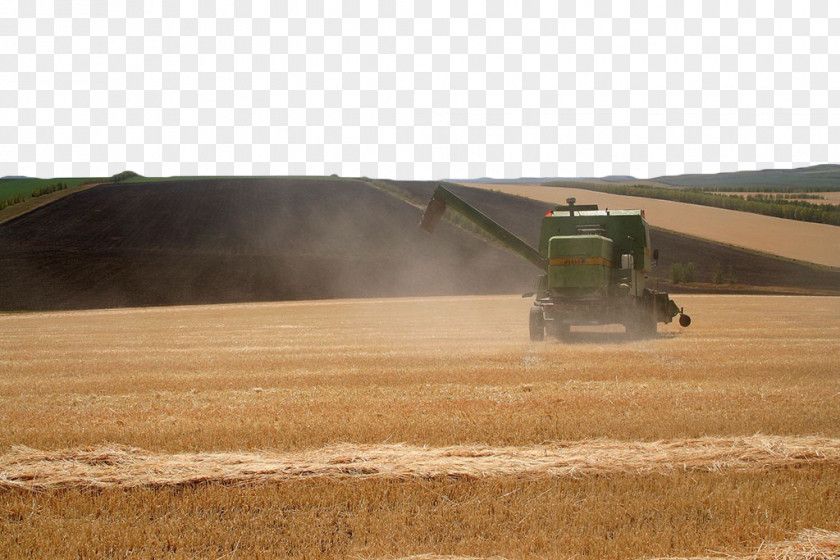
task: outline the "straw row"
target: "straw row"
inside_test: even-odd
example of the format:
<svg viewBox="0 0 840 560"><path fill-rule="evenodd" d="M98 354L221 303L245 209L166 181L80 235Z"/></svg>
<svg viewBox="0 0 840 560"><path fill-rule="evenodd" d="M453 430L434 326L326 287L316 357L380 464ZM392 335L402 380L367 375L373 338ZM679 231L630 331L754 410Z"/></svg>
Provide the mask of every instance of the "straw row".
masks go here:
<svg viewBox="0 0 840 560"><path fill-rule="evenodd" d="M741 555L731 554L717 554L708 556L685 558L663 558L654 560L835 560L840 559L840 532L817 529L809 529L801 532L793 539L761 545L755 552Z"/></svg>
<svg viewBox="0 0 840 560"><path fill-rule="evenodd" d="M500 476L525 476L578 477L602 474L636 474L701 471L756 470L814 463L840 465L840 439L814 437L756 435L748 437L713 437L645 442L628 442L603 439L553 443L527 447L497 447L474 445L427 447L404 444L368 445L345 444L298 452L213 452L165 454L119 445L107 444L70 450L44 451L23 447L14 447L0 458L0 488L44 489L93 487L104 488L164 487L205 483L248 484L327 477L338 478L383 478L396 479L449 477L460 479Z"/></svg>
<svg viewBox="0 0 840 560"><path fill-rule="evenodd" d="M698 557L676 557L660 558L651 560L835 560L840 559L840 532L817 529L809 529L799 533L795 538L776 543L764 544L758 548L755 552L746 554L720 554ZM498 556L482 558L470 556L454 556L429 554L404 557L395 560L505 560Z"/></svg>

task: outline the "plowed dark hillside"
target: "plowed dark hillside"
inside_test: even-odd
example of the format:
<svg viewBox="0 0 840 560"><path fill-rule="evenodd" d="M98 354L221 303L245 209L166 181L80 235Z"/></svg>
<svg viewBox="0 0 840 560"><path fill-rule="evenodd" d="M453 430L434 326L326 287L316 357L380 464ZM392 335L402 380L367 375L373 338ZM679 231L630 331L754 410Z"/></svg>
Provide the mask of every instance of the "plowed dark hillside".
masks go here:
<svg viewBox="0 0 840 560"><path fill-rule="evenodd" d="M266 179L248 178L177 181L106 185L77 193L0 226L0 310L37 310L408 295L516 293L532 289L537 270L521 258L443 222L432 236L418 230L419 209L360 180ZM652 276L666 287L669 267L672 262L697 262L699 281L710 281L717 263L741 284L796 290L838 290L840 273L764 256L655 229L650 237L663 256ZM533 245L537 244L539 221L547 206L543 203L479 189L450 185L457 193ZM391 182L416 202L426 203L438 182Z"/></svg>
<svg viewBox="0 0 840 560"><path fill-rule="evenodd" d="M840 271L819 267L772 257L651 227L651 244L660 250L660 264L652 269L651 278L669 291L695 291L685 285L669 286L669 271L672 264L694 262L697 266L697 282L713 283L716 267L720 266L726 283L714 288L720 291L736 290L745 291L743 287L727 287L729 279L733 279L737 285L791 290L840 291ZM448 188L532 245L538 245L540 219L551 206L547 203L490 191L457 185L447 184ZM426 182L395 182L394 184L418 201L427 201L438 183Z"/></svg>
<svg viewBox="0 0 840 560"><path fill-rule="evenodd" d="M0 310L31 310L401 295L512 293L532 289L534 274L531 265L443 222L433 237L417 229L419 209L362 182L350 180L276 179L214 179L100 186L68 197L0 226Z"/></svg>

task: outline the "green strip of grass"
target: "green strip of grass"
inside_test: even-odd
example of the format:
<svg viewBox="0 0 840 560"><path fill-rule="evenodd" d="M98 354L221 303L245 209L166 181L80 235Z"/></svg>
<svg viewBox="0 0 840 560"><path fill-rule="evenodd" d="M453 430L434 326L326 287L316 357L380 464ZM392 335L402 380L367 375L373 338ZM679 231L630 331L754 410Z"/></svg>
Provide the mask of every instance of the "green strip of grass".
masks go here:
<svg viewBox="0 0 840 560"><path fill-rule="evenodd" d="M0 223L21 215L77 190L86 185L93 185L103 183L135 183L221 179L240 180L274 178L321 181L350 181L358 179L342 177L336 175L326 176L183 176L161 177L145 177L131 171L125 171L110 177L63 178L42 179L38 178L20 178L0 179Z"/></svg>
<svg viewBox="0 0 840 560"><path fill-rule="evenodd" d="M130 171L124 171L111 177L101 178L90 177L82 178L53 178L49 179L31 178L0 179L0 223L4 222L33 210L61 197L81 189L87 185L94 185L100 183L114 183L140 176Z"/></svg>
<svg viewBox="0 0 840 560"><path fill-rule="evenodd" d="M105 182L110 180L110 178L89 178L61 178L41 179L37 178L11 179L0 180L0 200L20 195L27 197L40 188L44 188L59 183L66 184L68 188L96 182Z"/></svg>

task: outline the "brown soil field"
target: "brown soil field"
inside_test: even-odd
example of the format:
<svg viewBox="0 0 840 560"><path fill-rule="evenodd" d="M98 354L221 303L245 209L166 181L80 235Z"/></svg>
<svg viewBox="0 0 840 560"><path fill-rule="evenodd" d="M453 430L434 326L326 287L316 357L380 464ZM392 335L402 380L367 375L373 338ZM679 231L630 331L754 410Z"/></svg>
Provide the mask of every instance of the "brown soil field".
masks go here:
<svg viewBox="0 0 840 560"><path fill-rule="evenodd" d="M360 181L293 179L202 180L104 185L68 196L0 226L0 310L41 310L208 303L412 295L517 293L531 288L534 274L513 255L444 223L434 243L417 226L421 211Z"/></svg>
<svg viewBox="0 0 840 560"><path fill-rule="evenodd" d="M627 340L619 327L574 329L569 342L529 343L527 325L528 300L510 296L412 298L168 307L0 315L0 402L0 548L6 556L275 557L393 558L420 555L538 558L747 557L774 544L778 550L806 550L810 541L836 555L840 490L840 384L836 364L840 348L840 299L827 297L682 295L676 299L695 319L690 328L662 324L655 339Z"/></svg>
<svg viewBox="0 0 840 560"><path fill-rule="evenodd" d="M800 222L742 212L647 198L608 194L580 189L532 185L464 184L469 186L494 190L558 204L563 203L567 197L575 197L580 204L591 203L597 204L602 208L624 209L633 208L643 208L650 225L656 227L717 242L792 259L833 267L840 267L840 227L823 224Z"/></svg>
<svg viewBox="0 0 840 560"><path fill-rule="evenodd" d="M0 226L0 310L51 310L359 297L521 293L533 290L538 270L508 251L444 222L432 236L416 228L424 206L438 182L386 182L413 203L356 180L291 179L256 179L251 178L103 185L63 198ZM663 255L651 278L660 289L831 293L840 291L840 272L769 257L654 228L650 236ZM459 194L535 246L546 204L522 198L454 185ZM697 264L697 285L671 287L668 267L676 262ZM717 265L734 281L733 285L710 285Z"/></svg>

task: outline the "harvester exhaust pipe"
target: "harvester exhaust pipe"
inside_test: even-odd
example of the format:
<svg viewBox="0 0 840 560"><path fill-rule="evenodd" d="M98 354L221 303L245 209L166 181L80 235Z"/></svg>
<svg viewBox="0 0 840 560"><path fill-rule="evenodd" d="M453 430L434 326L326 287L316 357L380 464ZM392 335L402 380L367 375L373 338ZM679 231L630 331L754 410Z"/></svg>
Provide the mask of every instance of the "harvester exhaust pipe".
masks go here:
<svg viewBox="0 0 840 560"><path fill-rule="evenodd" d="M435 227L442 217L446 209L446 202L434 196L430 201L421 219L419 226L422 229L430 233L434 231Z"/></svg>

